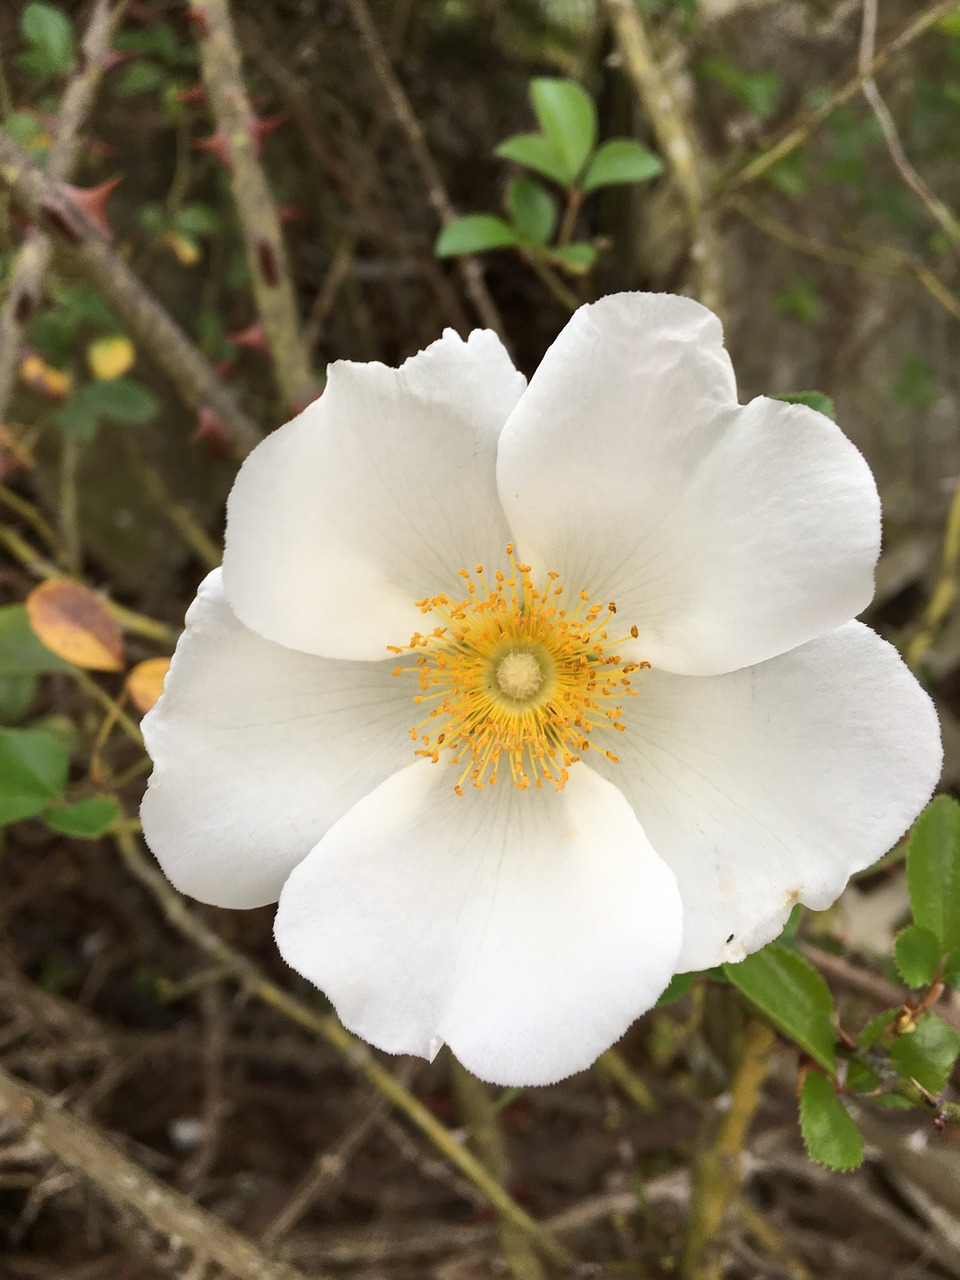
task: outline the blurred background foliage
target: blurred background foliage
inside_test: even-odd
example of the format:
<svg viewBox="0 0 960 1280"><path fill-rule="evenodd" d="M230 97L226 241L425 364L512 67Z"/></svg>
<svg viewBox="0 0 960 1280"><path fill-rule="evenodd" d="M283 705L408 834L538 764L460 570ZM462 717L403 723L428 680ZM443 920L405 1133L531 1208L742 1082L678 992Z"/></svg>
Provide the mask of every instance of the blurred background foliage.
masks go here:
<svg viewBox="0 0 960 1280"><path fill-rule="evenodd" d="M136 807L146 769L136 722L155 697L188 600L219 553L225 497L243 453L320 391L327 362L340 357L396 363L452 327L497 327L528 374L578 303L625 287L692 292L722 314L742 393L806 398L834 415L871 461L885 505L885 544L870 621L898 645L934 695L945 727L945 789L960 783L960 612L954 608L960 550L960 223L960 3L877 0L377 0L141 0L55 4L13 1L0 9L0 898L0 1223L3 1277L324 1276L384 1277L595 1274L665 1277L960 1276L960 1150L951 1077L959 1046L957 927L936 904L960 902L960 811L942 799L906 843L820 918L797 910L782 941L747 966L684 980L594 1071L549 1091L489 1093L440 1060L429 1068L366 1055L273 955L269 910L239 915L181 906L137 843Z"/></svg>

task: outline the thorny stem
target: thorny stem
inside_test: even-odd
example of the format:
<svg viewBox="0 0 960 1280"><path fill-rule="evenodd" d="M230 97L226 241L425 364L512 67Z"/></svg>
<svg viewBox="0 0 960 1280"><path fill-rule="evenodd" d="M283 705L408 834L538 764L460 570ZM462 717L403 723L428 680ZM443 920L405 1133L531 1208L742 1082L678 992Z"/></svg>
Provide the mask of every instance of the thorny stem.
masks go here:
<svg viewBox="0 0 960 1280"><path fill-rule="evenodd" d="M228 150L230 183L241 226L257 308L266 333L277 385L287 408L301 407L315 397L318 388L311 372L308 353L301 336L295 296L277 208L258 158L258 144L254 130L255 118L246 93L238 47L227 0L195 0L191 11L198 39L203 80L216 122Z"/></svg>
<svg viewBox="0 0 960 1280"><path fill-rule="evenodd" d="M52 178L63 181L71 177L80 154L81 134L95 99L103 72L103 61L126 9L126 0L113 4L108 0L97 0L81 44L82 56L66 87L59 108L56 131L45 168ZM12 390L24 333L40 301L44 277L53 252L50 238L37 228L31 228L10 272L6 301L0 321L0 421L4 421Z"/></svg>
<svg viewBox="0 0 960 1280"><path fill-rule="evenodd" d="M152 354L187 403L197 410L211 409L233 438L236 453L241 456L254 447L261 435L259 427L242 412L201 353L92 224L61 183L35 165L7 134L0 130L0 181L8 187L14 205L33 222L47 228L57 251L92 282L125 323L142 351Z"/></svg>

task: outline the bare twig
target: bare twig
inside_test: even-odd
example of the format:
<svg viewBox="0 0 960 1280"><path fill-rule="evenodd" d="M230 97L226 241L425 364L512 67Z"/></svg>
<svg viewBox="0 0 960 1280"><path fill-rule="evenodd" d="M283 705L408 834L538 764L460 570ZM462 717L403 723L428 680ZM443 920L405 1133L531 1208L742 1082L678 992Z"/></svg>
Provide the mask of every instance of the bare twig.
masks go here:
<svg viewBox="0 0 960 1280"><path fill-rule="evenodd" d="M696 143L657 60L641 13L632 0L603 0L623 62L623 67L651 124L660 150L673 178L682 203L687 228L694 279L694 293L706 306L722 313L722 284L720 255L711 215L705 211L705 193L700 173Z"/></svg>
<svg viewBox="0 0 960 1280"><path fill-rule="evenodd" d="M0 179L9 189L14 204L35 223L47 229L57 251L94 284L127 325L141 349L151 355L172 380L183 399L196 410L209 409L221 420L240 454L250 451L261 437L258 427L241 411L206 359L109 245L63 185L37 167L6 133L0 130Z"/></svg>
<svg viewBox="0 0 960 1280"><path fill-rule="evenodd" d="M52 178L63 181L71 177L80 153L81 134L93 105L103 72L104 58L126 8L126 0L114 5L108 0L97 0L81 44L82 56L65 90L60 106L56 131L47 160L47 172ZM37 228L31 228L11 270L7 299L0 322L0 422L5 418L13 387L24 331L39 304L44 277L53 251L49 237Z"/></svg>
<svg viewBox="0 0 960 1280"><path fill-rule="evenodd" d="M866 80L871 78L887 64L889 60L931 29L943 18L957 10L957 0L941 0L915 18L896 36L878 50L867 66L833 92L816 110L808 114L796 125L789 129L779 142L767 148L759 155L721 182L719 188L720 194L726 194L758 179L808 140L838 109L854 99L862 90Z"/></svg>
<svg viewBox="0 0 960 1280"><path fill-rule="evenodd" d="M431 154L422 129L403 88L392 67L379 33L365 0L346 0L347 6L398 124L405 135L423 178L428 199L442 226L446 226L457 216L436 164ZM506 340L505 327L495 303L486 285L479 262L474 256L457 257L457 265L472 303L483 323Z"/></svg>
<svg viewBox="0 0 960 1280"><path fill-rule="evenodd" d="M277 208L259 161L255 122L243 79L240 53L235 36L227 0L194 0L191 12L199 38L201 67L207 94L221 136L227 148L231 186L243 234L256 303L267 338L277 385L288 409L301 407L316 396L317 386L311 372L308 351L301 337L295 296Z"/></svg>
<svg viewBox="0 0 960 1280"><path fill-rule="evenodd" d="M256 1245L127 1158L92 1127L61 1110L50 1096L35 1087L19 1081L0 1068L0 1105L8 1118L20 1121L25 1136L96 1184L111 1203L126 1205L140 1214L157 1232L186 1246L199 1257L211 1260L238 1280L307 1280L303 1273L288 1265L270 1261Z"/></svg>
<svg viewBox="0 0 960 1280"><path fill-rule="evenodd" d="M385 1068L365 1045L347 1032L333 1015L318 1013L268 979L259 968L197 919L161 873L150 864L141 847L130 832L121 828L115 834L116 844L130 873L149 891L170 924L231 973L244 989L303 1029L332 1045L355 1071L359 1073L405 1115L462 1174L473 1183L496 1210L533 1240L544 1256L564 1266L571 1261L568 1253L543 1226L530 1217L472 1154L463 1147L426 1107Z"/></svg>
<svg viewBox="0 0 960 1280"><path fill-rule="evenodd" d="M477 1154L485 1166L501 1185L505 1186L509 1177L509 1160L502 1133L485 1086L455 1060L452 1064L454 1087L460 1111L470 1130L472 1142ZM544 1272L527 1236L512 1222L501 1215L498 1232L501 1249L509 1271L515 1280L544 1280Z"/></svg>
<svg viewBox="0 0 960 1280"><path fill-rule="evenodd" d="M954 242L960 242L960 224L949 208L928 186L913 166L905 152L894 120L879 90L871 70L876 54L877 0L863 0L863 18L857 70L863 80L862 91L880 126L890 157L902 179L926 208L931 216Z"/></svg>
<svg viewBox="0 0 960 1280"><path fill-rule="evenodd" d="M680 1267L681 1280L718 1280L722 1270L713 1250L729 1207L735 1199L740 1185L740 1162L750 1124L760 1104L762 1087L769 1068L769 1054L775 1042L775 1034L766 1023L751 1019L747 1027L742 1055L731 1085L729 1106L720 1122L714 1139L701 1156L695 1169L688 1232Z"/></svg>

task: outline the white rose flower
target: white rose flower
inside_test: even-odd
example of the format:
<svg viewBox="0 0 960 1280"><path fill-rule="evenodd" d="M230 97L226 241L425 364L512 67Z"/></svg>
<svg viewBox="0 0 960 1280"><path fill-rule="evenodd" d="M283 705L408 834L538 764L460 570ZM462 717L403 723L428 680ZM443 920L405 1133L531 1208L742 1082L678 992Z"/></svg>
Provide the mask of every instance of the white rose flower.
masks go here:
<svg viewBox="0 0 960 1280"><path fill-rule="evenodd" d="M933 791L942 758L933 706L892 647L852 618L870 602L880 538L879 501L866 461L830 420L806 407L760 398L740 407L718 318L687 298L625 293L577 311L527 386L492 332L445 336L401 367L335 362L323 397L263 442L242 466L229 502L224 565L201 584L160 700L143 724L155 768L142 810L145 836L174 885L203 902L241 909L279 901L275 937L285 960L328 994L346 1026L385 1051L430 1056L442 1041L479 1077L505 1085L550 1083L586 1066L655 1001L673 974L740 959L776 936L795 902L820 910L900 836Z"/></svg>

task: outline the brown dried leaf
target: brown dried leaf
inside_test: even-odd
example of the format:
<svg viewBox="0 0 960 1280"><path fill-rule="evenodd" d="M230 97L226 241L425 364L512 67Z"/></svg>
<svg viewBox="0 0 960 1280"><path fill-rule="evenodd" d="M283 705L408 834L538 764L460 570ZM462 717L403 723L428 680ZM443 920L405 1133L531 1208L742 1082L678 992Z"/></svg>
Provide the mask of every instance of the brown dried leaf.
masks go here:
<svg viewBox="0 0 960 1280"><path fill-rule="evenodd" d="M142 714L146 714L154 705L162 693L164 680L170 665L170 658L161 657L144 660L131 669L126 679L126 689L133 703Z"/></svg>
<svg viewBox="0 0 960 1280"><path fill-rule="evenodd" d="M75 665L91 670L120 671L125 663L121 627L107 610L101 599L89 588L66 579L52 579L37 586L28 596L25 603L31 627L44 645L54 653Z"/></svg>

